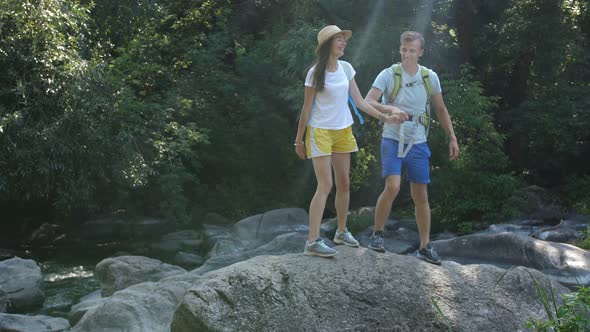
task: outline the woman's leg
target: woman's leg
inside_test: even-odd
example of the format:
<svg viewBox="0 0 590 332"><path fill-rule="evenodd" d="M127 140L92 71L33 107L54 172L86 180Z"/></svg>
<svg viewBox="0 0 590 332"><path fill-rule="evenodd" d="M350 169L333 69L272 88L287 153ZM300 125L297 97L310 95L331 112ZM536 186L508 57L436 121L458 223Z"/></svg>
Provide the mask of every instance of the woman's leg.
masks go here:
<svg viewBox="0 0 590 332"><path fill-rule="evenodd" d="M332 188L332 169L331 171L332 156L321 156L312 158L312 160L317 181L317 188L309 208L309 231L308 240L310 243L316 240L320 237L320 226L324 211L327 198Z"/></svg>
<svg viewBox="0 0 590 332"><path fill-rule="evenodd" d="M350 199L350 153L334 153L332 157L332 166L334 171L336 186L335 206L336 208L338 223L338 232L344 232L346 225Z"/></svg>

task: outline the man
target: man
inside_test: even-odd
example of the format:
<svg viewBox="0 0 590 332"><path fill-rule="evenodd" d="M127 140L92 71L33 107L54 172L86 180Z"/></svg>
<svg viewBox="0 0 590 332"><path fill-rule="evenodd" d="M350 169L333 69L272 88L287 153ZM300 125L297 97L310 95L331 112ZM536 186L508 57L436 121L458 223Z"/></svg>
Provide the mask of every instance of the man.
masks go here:
<svg viewBox="0 0 590 332"><path fill-rule="evenodd" d="M436 73L418 64L418 60L423 56L425 40L419 32L407 31L401 34L400 43L401 63L385 69L378 75L365 99L379 111L392 114L400 110L408 113L408 120L400 124L384 124L381 145L382 175L385 180L385 187L376 204L374 230L369 248L384 253L383 240L384 224L390 213L392 204L400 189L402 165L406 167L407 179L410 183L411 196L415 206L415 214L420 237L420 246L418 257L434 264L440 264L440 258L429 242L431 218L431 214L428 199L427 186L430 181L429 149L426 142L427 129L430 121L426 111L430 104L434 106L438 120L449 138L449 154L451 161L459 156L459 149L450 118L442 97L440 82ZM382 103L377 102L382 96Z"/></svg>

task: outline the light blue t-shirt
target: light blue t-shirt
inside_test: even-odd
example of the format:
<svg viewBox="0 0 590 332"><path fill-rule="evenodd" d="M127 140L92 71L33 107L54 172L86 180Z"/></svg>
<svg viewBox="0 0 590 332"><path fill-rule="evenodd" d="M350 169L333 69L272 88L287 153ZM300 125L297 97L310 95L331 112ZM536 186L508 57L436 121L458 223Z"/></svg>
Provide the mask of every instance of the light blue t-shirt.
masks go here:
<svg viewBox="0 0 590 332"><path fill-rule="evenodd" d="M413 116L422 114L425 110L427 98L423 80L421 76L422 65L418 69L415 75L411 76L402 68L402 79L399 91L394 101L389 100L394 86L394 74L391 67L382 70L375 80L372 86L383 91L382 104L395 106ZM404 142L408 143L414 138L414 144L426 142L425 127L417 122L406 121L404 124ZM383 129L383 137L399 140L400 125L396 124L389 124L385 123ZM431 83L431 96L442 93L442 91L438 75L433 71L429 69L429 75Z"/></svg>

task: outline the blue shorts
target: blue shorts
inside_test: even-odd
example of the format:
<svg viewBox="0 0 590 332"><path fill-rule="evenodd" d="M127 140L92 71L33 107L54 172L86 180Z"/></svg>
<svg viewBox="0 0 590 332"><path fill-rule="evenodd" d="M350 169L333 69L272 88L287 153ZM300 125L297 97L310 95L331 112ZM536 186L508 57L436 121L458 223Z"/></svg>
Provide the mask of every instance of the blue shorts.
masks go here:
<svg viewBox="0 0 590 332"><path fill-rule="evenodd" d="M402 175L402 166L405 166L407 171L407 180L414 183L423 184L428 184L430 181L430 169L429 160L431 153L426 143L414 144L406 156L407 157L401 158L398 157L398 141L390 138L383 137L381 145L382 177L384 178L390 175ZM408 146L405 144L404 148Z"/></svg>

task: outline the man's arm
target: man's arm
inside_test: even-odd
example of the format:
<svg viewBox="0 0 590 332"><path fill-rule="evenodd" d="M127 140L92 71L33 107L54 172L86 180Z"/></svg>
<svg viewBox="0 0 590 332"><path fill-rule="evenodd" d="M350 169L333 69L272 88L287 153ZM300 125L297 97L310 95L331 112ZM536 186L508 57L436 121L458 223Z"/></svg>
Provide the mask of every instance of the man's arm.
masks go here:
<svg viewBox="0 0 590 332"><path fill-rule="evenodd" d="M366 95L365 100L368 103L380 112L387 114L394 115L400 120L395 123L400 123L408 119L408 115L395 106L389 105L385 105L377 101L382 97L383 93L379 88L372 87Z"/></svg>
<svg viewBox="0 0 590 332"><path fill-rule="evenodd" d="M439 93L432 96L432 102L439 122L447 135L449 139L449 154L451 161L457 158L459 154L459 149L456 136L455 135L450 117L450 116L446 107L443 99L442 94Z"/></svg>

